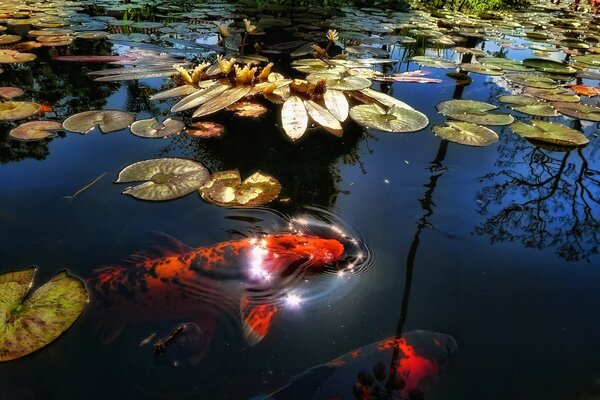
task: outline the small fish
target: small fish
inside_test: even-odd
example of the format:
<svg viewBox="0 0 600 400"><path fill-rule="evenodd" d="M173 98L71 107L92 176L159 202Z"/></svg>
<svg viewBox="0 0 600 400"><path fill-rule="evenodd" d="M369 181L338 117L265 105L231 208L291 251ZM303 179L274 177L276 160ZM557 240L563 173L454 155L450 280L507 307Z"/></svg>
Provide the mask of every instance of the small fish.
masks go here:
<svg viewBox="0 0 600 400"><path fill-rule="evenodd" d="M53 111L53 110L52 106L48 105L40 105L40 107L39 112L43 114L44 113L49 113Z"/></svg>
<svg viewBox="0 0 600 400"><path fill-rule="evenodd" d="M253 397L253 400L371 400L419 398L440 373L448 369L450 358L459 350L454 338L445 334L420 330L414 330L404 333L400 339L391 337L354 350L325 364L314 367L293 378L289 384L268 396ZM387 373L390 369L393 352L397 347L400 357L395 377L394 388L390 396L385 388L388 378Z"/></svg>
<svg viewBox="0 0 600 400"><path fill-rule="evenodd" d="M115 339L126 324L154 320L173 320L194 317L194 321L203 333L208 345L216 318L221 310L238 309L241 317L244 336L249 344L254 345L263 339L269 331L272 318L278 312L277 302L278 296L307 274L315 273L337 262L344 252L344 246L337 240L305 235L287 234L276 234L225 242L209 247L191 248L165 233L154 233L157 245L129 256L122 264L98 267L87 281L98 310L107 317L101 333L103 343L108 343Z"/></svg>

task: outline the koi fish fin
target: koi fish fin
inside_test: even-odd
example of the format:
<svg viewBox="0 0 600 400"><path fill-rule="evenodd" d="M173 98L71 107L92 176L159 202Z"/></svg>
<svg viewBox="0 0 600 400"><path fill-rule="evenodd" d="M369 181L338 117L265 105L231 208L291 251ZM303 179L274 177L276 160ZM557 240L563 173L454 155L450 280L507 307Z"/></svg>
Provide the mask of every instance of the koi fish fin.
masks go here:
<svg viewBox="0 0 600 400"><path fill-rule="evenodd" d="M247 296L243 296L240 302L240 312L244 336L248 344L253 346L262 340L266 335L270 328L272 319L277 311L277 307L273 304L267 304L254 301Z"/></svg>
<svg viewBox="0 0 600 400"><path fill-rule="evenodd" d="M193 249L177 239L163 232L157 231L151 231L149 235L149 239L146 247L142 250L130 255L124 259L124 264L135 264L149 260L186 253Z"/></svg>

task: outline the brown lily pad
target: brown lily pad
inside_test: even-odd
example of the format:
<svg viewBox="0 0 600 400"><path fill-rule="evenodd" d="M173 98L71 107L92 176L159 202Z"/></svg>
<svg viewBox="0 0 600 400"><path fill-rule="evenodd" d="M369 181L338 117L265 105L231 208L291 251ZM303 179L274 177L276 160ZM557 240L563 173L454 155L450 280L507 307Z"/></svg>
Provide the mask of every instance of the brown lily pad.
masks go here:
<svg viewBox="0 0 600 400"><path fill-rule="evenodd" d="M33 121L24 123L11 130L9 134L11 137L18 140L29 141L41 140L54 135L56 131L62 130L62 123L57 121Z"/></svg>
<svg viewBox="0 0 600 400"><path fill-rule="evenodd" d="M225 207L243 208L260 206L268 203L276 199L281 190L281 185L276 179L270 176L257 172L245 179L242 183L239 171L235 170L223 171L214 173L199 191L202 198L209 203Z"/></svg>

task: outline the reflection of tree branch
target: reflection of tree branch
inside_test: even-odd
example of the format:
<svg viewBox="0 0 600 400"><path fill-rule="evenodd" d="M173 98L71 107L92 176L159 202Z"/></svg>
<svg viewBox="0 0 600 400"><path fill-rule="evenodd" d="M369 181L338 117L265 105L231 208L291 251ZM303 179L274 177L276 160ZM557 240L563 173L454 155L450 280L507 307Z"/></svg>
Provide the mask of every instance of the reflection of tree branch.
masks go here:
<svg viewBox="0 0 600 400"><path fill-rule="evenodd" d="M482 177L493 183L479 191L477 197L481 214L486 215L494 211L495 204L500 208L480 226L476 227L476 232L490 235L492 243L499 241L520 241L527 247L536 248L555 247L558 255L570 261L589 260L592 255L598 253L598 231L600 227L600 220L597 214L599 197L594 188L598 186L594 179L598 172L589 169L589 164L581 148L575 153L570 152L557 159L543 149L527 150L505 144L498 147L502 158L496 163L504 170ZM503 151L511 147L518 150L511 153ZM514 161L520 154L524 154L520 161ZM574 160L572 154L577 156Z"/></svg>

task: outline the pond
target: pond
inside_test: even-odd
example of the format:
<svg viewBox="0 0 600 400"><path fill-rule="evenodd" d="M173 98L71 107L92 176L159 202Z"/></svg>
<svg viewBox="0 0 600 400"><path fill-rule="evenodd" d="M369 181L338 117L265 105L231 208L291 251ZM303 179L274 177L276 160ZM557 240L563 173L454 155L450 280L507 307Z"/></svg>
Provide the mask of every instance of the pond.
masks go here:
<svg viewBox="0 0 600 400"><path fill-rule="evenodd" d="M19 97L7 92L0 114L0 220L2 243L0 273L36 267L36 288L64 269L85 282L91 299L71 328L47 346L21 358L0 363L0 399L376 399L382 398L473 399L591 399L600 396L599 319L600 145L599 141L600 18L543 1L523 13L468 15L416 10L402 12L365 8L257 9L254 2L231 3L82 1L29 2L0 0L1 86L23 89ZM183 96L155 100L152 96L186 83L173 63L191 73L195 65L208 61L203 77L181 91L197 94L198 84L216 77L226 87L206 101L224 102L235 84L233 69L226 79L216 54L258 66L257 76L272 61L272 75L237 97L253 101L249 118L221 108L192 119L199 105L178 113L170 110ZM123 169L139 161L166 158L193 160L191 182L167 201L145 201L127 195ZM197 192L211 173L238 170L242 181L259 171L268 182L262 186L224 184L227 190ZM92 109L131 112L131 117L111 113L103 122L126 121L109 133L85 121L82 134L64 120ZM160 139L131 134L131 121L179 119L185 126ZM175 275L158 260L185 264L189 249L203 248L202 281ZM13 130L24 121L53 120L60 124L39 140L19 140ZM319 105L328 89L350 105L350 117L341 123ZM260 257L277 246L285 247L285 258L267 258L278 276L258 268L238 252ZM389 396L381 394L391 381L373 368L381 361L407 373ZM218 137L198 137L191 124L204 121L224 126ZM143 178L156 187L171 181L170 166ZM34 110L20 119L6 117L8 109L30 101ZM409 350L384 348L384 339L401 335ZM136 192L139 198L163 196L151 189ZM226 258L215 245L229 241ZM366 118L357 114L356 107L371 107ZM384 99L355 84L364 81ZM300 103L289 105L290 87ZM302 255L288 262L289 249ZM459 118L478 125L456 125ZM310 113L307 131L301 126ZM233 270L218 267L233 262Z"/></svg>

